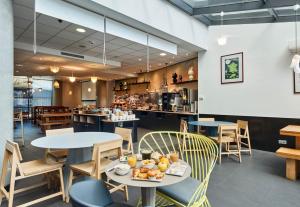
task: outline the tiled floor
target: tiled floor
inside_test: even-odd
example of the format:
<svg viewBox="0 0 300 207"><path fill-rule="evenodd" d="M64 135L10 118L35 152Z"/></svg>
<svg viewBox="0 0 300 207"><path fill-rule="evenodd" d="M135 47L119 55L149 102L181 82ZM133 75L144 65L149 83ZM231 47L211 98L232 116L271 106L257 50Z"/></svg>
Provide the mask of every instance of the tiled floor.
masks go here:
<svg viewBox="0 0 300 207"><path fill-rule="evenodd" d="M293 207L300 206L300 181L292 182L284 178L285 170L285 161L277 157L273 153L254 150L253 156L244 155L242 164L224 156L221 166L217 164L212 174L208 190L208 197L213 207L280 207ZM37 128L33 127L27 122L25 130L26 146L21 150L25 160L41 158L43 152L39 149L35 148L30 145L30 140L43 136ZM31 199L36 198L43 194L47 193L46 188L41 188L15 196L15 205ZM34 206L46 207L71 206L62 202L60 198L55 198ZM140 191L136 188L129 188L129 193L130 199L128 203L134 206L140 196ZM121 193L113 193L114 200L123 201L123 197ZM146 131L146 130L140 128L138 132L140 138ZM18 183L18 185L25 185L33 180ZM8 204L4 201L1 206L5 206ZM36 178L38 181L40 178Z"/></svg>

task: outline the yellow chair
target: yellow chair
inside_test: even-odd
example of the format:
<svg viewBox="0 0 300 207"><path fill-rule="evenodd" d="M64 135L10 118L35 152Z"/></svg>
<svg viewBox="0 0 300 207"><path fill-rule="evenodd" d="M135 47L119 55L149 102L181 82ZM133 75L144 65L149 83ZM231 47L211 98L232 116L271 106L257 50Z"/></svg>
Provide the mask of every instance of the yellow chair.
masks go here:
<svg viewBox="0 0 300 207"><path fill-rule="evenodd" d="M132 133L132 129L127 128L115 127L115 133L120 135L123 139L124 142L124 140L128 143L127 145L127 149L122 149L123 154L133 154L133 148Z"/></svg>
<svg viewBox="0 0 300 207"><path fill-rule="evenodd" d="M68 150L62 149L64 150L59 150L47 149L46 154L46 159L54 159L55 162L65 162L66 158L68 155ZM65 134L70 133L74 133L74 129L72 128L60 128L62 129L58 129L46 130L46 136L51 136Z"/></svg>
<svg viewBox="0 0 300 207"><path fill-rule="evenodd" d="M139 143L138 150L145 149L149 149L153 151L156 151L164 155L168 154L172 151L177 151L181 159L188 163L192 169L191 175L192 176L177 184L157 188L156 206L161 206L174 205L184 207L209 207L210 205L206 193L210 176L218 157L218 148L214 141L202 135L196 134L165 131L160 132L152 132L147 134L142 137ZM184 149L182 144L184 139L186 143Z"/></svg>
<svg viewBox="0 0 300 207"><path fill-rule="evenodd" d="M46 175L53 172L59 172L60 182L60 191L51 194L26 203L18 206L29 206L58 196L62 196L63 200L65 200L65 196L63 179L62 168L62 164L58 163L52 164L48 164L43 160L34 160L26 162L22 162L22 156L17 143L9 141L6 142L2 171L1 175L0 192L0 206L3 197L6 197L8 201L8 207L12 207L13 205L14 194L20 193L43 185L50 184L47 182L41 182L35 185L29 186L16 190L15 189L15 181L35 176L44 174ZM9 162L11 166L9 192L5 188L5 180L8 173Z"/></svg>

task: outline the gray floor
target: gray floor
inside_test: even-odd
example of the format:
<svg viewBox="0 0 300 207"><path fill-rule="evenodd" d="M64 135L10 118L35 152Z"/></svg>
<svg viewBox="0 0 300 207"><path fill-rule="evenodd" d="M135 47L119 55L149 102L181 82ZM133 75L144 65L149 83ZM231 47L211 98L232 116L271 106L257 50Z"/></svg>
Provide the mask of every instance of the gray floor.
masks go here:
<svg viewBox="0 0 300 207"><path fill-rule="evenodd" d="M291 207L300 206L300 181L293 182L285 179L285 161L277 157L273 153L254 150L252 157L243 154L243 161L241 164L230 158L224 157L221 166L217 164L211 177L207 195L213 207L262 207ZM30 141L38 137L43 136L40 132L38 128L32 127L31 123L27 123L25 130L26 146L21 150L25 161L28 160L41 158L44 152L29 145ZM15 205L28 201L48 192L47 188L40 188L35 190L26 192L15 197ZM72 206L62 202L60 198L55 198L34 206L47 206L51 207L64 206ZM134 206L137 202L140 196L140 192L138 188L129 188L129 193L130 199L128 203ZM117 201L123 201L123 195L117 192L113 194L113 199ZM19 187L35 181L39 181L40 177L34 180L32 179L18 183ZM138 131L139 138L148 131L140 128ZM6 200L0 206L7 206Z"/></svg>

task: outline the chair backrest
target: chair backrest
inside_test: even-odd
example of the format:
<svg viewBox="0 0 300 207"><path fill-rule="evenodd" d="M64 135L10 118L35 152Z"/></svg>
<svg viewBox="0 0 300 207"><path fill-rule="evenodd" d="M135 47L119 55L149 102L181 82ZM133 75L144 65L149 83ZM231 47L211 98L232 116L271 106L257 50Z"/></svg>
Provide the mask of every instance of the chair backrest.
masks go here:
<svg viewBox="0 0 300 207"><path fill-rule="evenodd" d="M6 143L5 148L5 152L3 164L3 168L5 165L7 168L7 162L9 161L11 165L11 168L15 168L14 167L19 170L20 175L23 175L23 171L20 164L23 159L19 148L19 145L15 142L7 140Z"/></svg>
<svg viewBox="0 0 300 207"><path fill-rule="evenodd" d="M223 124L219 125L218 129L219 137L219 141L222 141L222 139L224 136L228 136L229 133L230 135L230 136L236 139L237 139L238 131L238 125L236 124L230 124L222 125Z"/></svg>
<svg viewBox="0 0 300 207"><path fill-rule="evenodd" d="M127 128L115 127L115 133L121 136L123 139L124 140L128 142L127 149L129 152L133 152L132 136L132 129Z"/></svg>
<svg viewBox="0 0 300 207"><path fill-rule="evenodd" d="M189 132L188 131L188 126L187 121L186 121L182 119L181 118L180 125L180 132L185 133Z"/></svg>
<svg viewBox="0 0 300 207"><path fill-rule="evenodd" d="M50 136L57 135L61 134L74 133L74 128L60 128L62 129L58 129L46 130L46 136Z"/></svg>
<svg viewBox="0 0 300 207"><path fill-rule="evenodd" d="M118 159L122 154L122 144L123 140L121 139L119 140L118 140L102 143L98 144L94 144L93 148L92 159L94 161L95 161L94 169L96 174L96 178L99 179L101 178L101 158L104 156L100 155L105 152L111 151L115 151L116 150L118 155Z"/></svg>
<svg viewBox="0 0 300 207"><path fill-rule="evenodd" d="M176 151L179 152L180 159L184 160L186 162L190 165L192 170L191 175L194 178L200 181L197 189L194 193L187 206L194 206L192 205L202 202L201 199L206 192L210 175L215 165L218 155L218 148L215 142L209 138L205 137L204 135L198 134L176 132L166 131L160 132L151 132L147 134L142 137L139 143L138 150L140 153L141 149L146 149L156 151L164 155L168 154L172 151ZM183 146L183 142L185 143Z"/></svg>
<svg viewBox="0 0 300 207"><path fill-rule="evenodd" d="M198 118L198 121L215 121L215 118L200 118L202 117Z"/></svg>
<svg viewBox="0 0 300 207"><path fill-rule="evenodd" d="M237 119L238 130L238 134L246 136L249 136L249 134L248 121L238 120Z"/></svg>

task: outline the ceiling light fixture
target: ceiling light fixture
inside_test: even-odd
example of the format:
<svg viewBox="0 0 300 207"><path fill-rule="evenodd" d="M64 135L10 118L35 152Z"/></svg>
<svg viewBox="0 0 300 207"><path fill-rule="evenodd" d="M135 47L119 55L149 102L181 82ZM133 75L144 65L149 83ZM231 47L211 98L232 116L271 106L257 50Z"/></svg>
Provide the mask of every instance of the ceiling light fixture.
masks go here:
<svg viewBox="0 0 300 207"><path fill-rule="evenodd" d="M72 82L72 83L76 81L76 77L73 76L73 70L72 72L72 76L70 78L69 76L69 81Z"/></svg>
<svg viewBox="0 0 300 207"><path fill-rule="evenodd" d="M85 29L81 28L76 28L76 31L80 33L85 33L87 31Z"/></svg>
<svg viewBox="0 0 300 207"><path fill-rule="evenodd" d="M186 56L189 56L189 53L186 53Z"/></svg>
<svg viewBox="0 0 300 207"><path fill-rule="evenodd" d="M168 54L164 53L160 53L160 56L166 56Z"/></svg>
<svg viewBox="0 0 300 207"><path fill-rule="evenodd" d="M142 61L142 58L139 58L138 61Z"/></svg>
<svg viewBox="0 0 300 207"><path fill-rule="evenodd" d="M221 46L223 46L227 44L227 37L223 35L217 39L218 44ZM222 10L220 14L221 20L221 27L223 25L223 21L224 13Z"/></svg>
<svg viewBox="0 0 300 207"><path fill-rule="evenodd" d="M61 69L57 66L50 66L50 71L53 73L58 73L60 70Z"/></svg>
<svg viewBox="0 0 300 207"><path fill-rule="evenodd" d="M56 79L53 83L53 87L56 89L59 89L60 87L60 85L58 81Z"/></svg>
<svg viewBox="0 0 300 207"><path fill-rule="evenodd" d="M299 68L300 60L300 55L298 53L298 39L297 35L298 37L297 31L298 33L297 28L297 13L300 7L299 3L298 5L297 3L295 6L294 4L295 18L295 41L296 53L293 57L291 62L290 67L291 68L293 69L295 73L300 73L300 66Z"/></svg>
<svg viewBox="0 0 300 207"><path fill-rule="evenodd" d="M91 77L91 82L94 83L96 83L98 79L98 77L94 76Z"/></svg>
<svg viewBox="0 0 300 207"><path fill-rule="evenodd" d="M23 65L21 64L16 64L17 67L23 67Z"/></svg>
<svg viewBox="0 0 300 207"><path fill-rule="evenodd" d="M91 92L92 91L91 88L88 88L88 92Z"/></svg>

